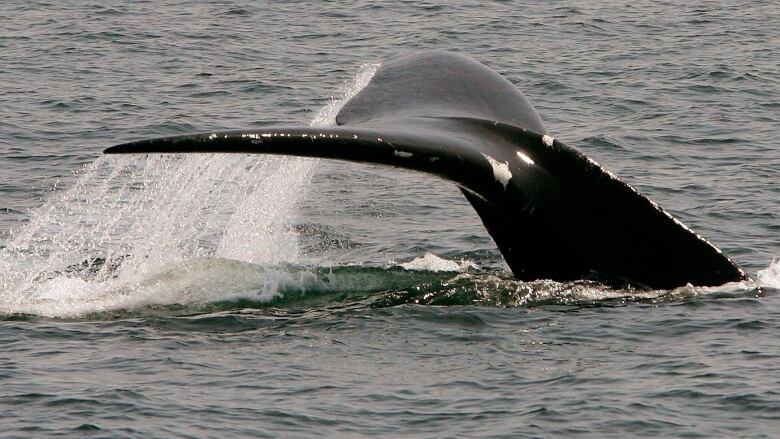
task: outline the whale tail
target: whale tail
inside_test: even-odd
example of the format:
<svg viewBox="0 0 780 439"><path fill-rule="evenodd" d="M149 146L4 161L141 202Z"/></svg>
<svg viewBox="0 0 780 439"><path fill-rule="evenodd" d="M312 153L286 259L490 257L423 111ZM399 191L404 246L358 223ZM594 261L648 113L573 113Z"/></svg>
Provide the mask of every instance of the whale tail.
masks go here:
<svg viewBox="0 0 780 439"><path fill-rule="evenodd" d="M270 127L253 130L217 132L163 138L127 143L106 149L105 154L138 153L234 153L295 155L386 165L428 173L455 183L474 207L516 278L524 280L547 278L558 280L595 279L617 286L669 289L687 284L714 285L747 279L746 274L721 251L588 157L548 135L536 111L518 89L495 72L467 57L441 52L425 52L387 62L369 84L343 107L336 118L338 127Z"/></svg>

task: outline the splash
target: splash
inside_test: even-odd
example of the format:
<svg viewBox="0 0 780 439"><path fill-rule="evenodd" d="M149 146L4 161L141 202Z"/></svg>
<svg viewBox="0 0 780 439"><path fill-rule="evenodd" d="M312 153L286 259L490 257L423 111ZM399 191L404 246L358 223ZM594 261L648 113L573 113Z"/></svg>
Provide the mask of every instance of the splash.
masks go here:
<svg viewBox="0 0 780 439"><path fill-rule="evenodd" d="M381 64L376 63L362 65L357 75L344 86L342 95L332 99L320 109L320 110L315 116L311 124L313 126L331 126L336 125L336 116L346 102L356 95L359 91L366 87L371 80Z"/></svg>
<svg viewBox="0 0 780 439"><path fill-rule="evenodd" d="M200 155L103 156L82 169L70 189L53 192L45 204L31 214L30 222L18 230L13 231L5 249L0 252L0 314L26 313L47 316L72 316L143 304L216 300L250 294L262 298L272 297L278 289L258 278L273 279L266 269L250 276L243 272L221 277L211 269L206 271L222 282L216 285L200 278L191 261L212 258L250 263L256 266L271 266L298 261L298 236L290 226L295 221L296 205L305 193L315 168L315 159L221 154ZM325 126L335 123L335 116L343 105L370 81L379 65L364 65L357 76L345 85L339 97L331 100L317 113L311 125ZM197 282L182 282L182 276L171 276L177 270L218 292L219 296L205 294Z"/></svg>
<svg viewBox="0 0 780 439"><path fill-rule="evenodd" d="M766 269L758 271L757 276L758 281L759 285L765 288L771 288L780 289L780 259L776 260L773 259L769 266Z"/></svg>
<svg viewBox="0 0 780 439"><path fill-rule="evenodd" d="M426 253L424 256L416 258L408 262L400 264L400 266L408 270L423 270L437 272L443 271L446 272L453 272L464 271L471 268L476 269L478 268L476 264L467 260L463 260L460 262L445 259L437 256L431 253Z"/></svg>

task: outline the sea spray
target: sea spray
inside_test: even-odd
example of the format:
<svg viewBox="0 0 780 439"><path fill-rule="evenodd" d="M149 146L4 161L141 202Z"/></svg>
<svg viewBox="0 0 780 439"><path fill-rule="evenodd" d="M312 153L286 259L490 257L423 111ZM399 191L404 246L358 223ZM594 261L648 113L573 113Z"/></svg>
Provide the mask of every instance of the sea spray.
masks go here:
<svg viewBox="0 0 780 439"><path fill-rule="evenodd" d="M263 270L258 271L266 280L246 275L246 285L226 283L207 292L176 276L177 282L169 283L170 273L191 266L188 262L212 258L241 261L268 266L298 261L297 235L290 226L295 221L296 205L304 194L315 168L315 159L222 154L188 155L149 155L101 157L83 168L69 189L54 192L41 207L32 212L28 223L13 232L0 256L0 314L27 313L49 316L66 316L146 304L164 304L228 299L238 294L254 294L259 298L272 296L276 291L274 276ZM379 65L371 64L362 67L358 75L345 85L340 97L331 100L313 117L312 126L325 126L335 123L335 116L343 105L370 81ZM243 276L223 276L235 279Z"/></svg>
<svg viewBox="0 0 780 439"><path fill-rule="evenodd" d="M265 190L253 190L253 196L245 196L239 206L231 216L216 252L216 256L256 263L273 264L298 260L298 248L297 235L284 226L290 225L289 217L294 207L308 186L313 169L314 159L295 158L290 160L284 168L269 172L268 179L264 182L267 187L280 187L292 189L277 193ZM346 102L366 86L378 68L380 64L367 64L362 66L359 73L343 87L343 92L340 97L332 99L321 108L312 120L311 126L328 126L335 125L335 117ZM261 245L268 243L267 234L271 231L276 231L272 245Z"/></svg>
<svg viewBox="0 0 780 439"><path fill-rule="evenodd" d="M766 288L771 288L780 289L780 259L773 259L769 266L765 269L758 271L757 275L757 279L760 286Z"/></svg>

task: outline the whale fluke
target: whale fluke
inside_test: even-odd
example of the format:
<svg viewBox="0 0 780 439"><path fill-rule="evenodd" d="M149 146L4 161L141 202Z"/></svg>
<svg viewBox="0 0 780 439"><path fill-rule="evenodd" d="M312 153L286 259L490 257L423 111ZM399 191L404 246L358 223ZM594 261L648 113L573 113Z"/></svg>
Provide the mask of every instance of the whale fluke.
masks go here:
<svg viewBox="0 0 780 439"><path fill-rule="evenodd" d="M717 248L594 161L550 136L536 111L521 92L498 73L465 56L443 52L424 52L387 61L377 72L368 85L344 106L336 117L337 127L276 127L175 136L127 143L105 149L106 154L135 153L250 153L306 156L386 165L433 174L456 184L474 207L516 278L523 280L548 279L561 280L594 279L616 286L668 289L689 284L701 286L716 285L748 279L746 274Z"/></svg>

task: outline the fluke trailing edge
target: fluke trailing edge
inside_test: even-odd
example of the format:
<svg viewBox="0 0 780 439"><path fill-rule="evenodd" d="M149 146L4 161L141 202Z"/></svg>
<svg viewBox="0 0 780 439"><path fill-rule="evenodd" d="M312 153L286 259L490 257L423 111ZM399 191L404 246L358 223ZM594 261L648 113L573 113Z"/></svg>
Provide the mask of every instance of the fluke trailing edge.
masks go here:
<svg viewBox="0 0 780 439"><path fill-rule="evenodd" d="M746 274L710 242L703 239L654 203L580 152L553 139L544 128L541 119L524 95L502 76L470 58L451 53L424 52L387 61L376 73L370 83L342 108L333 127L272 127L243 131L214 132L132 142L108 148L104 153L260 153L318 157L388 165L429 173L455 183L475 209L516 277L523 280L547 278L557 280L596 279L613 285L668 289L688 284L715 285L747 279Z"/></svg>

